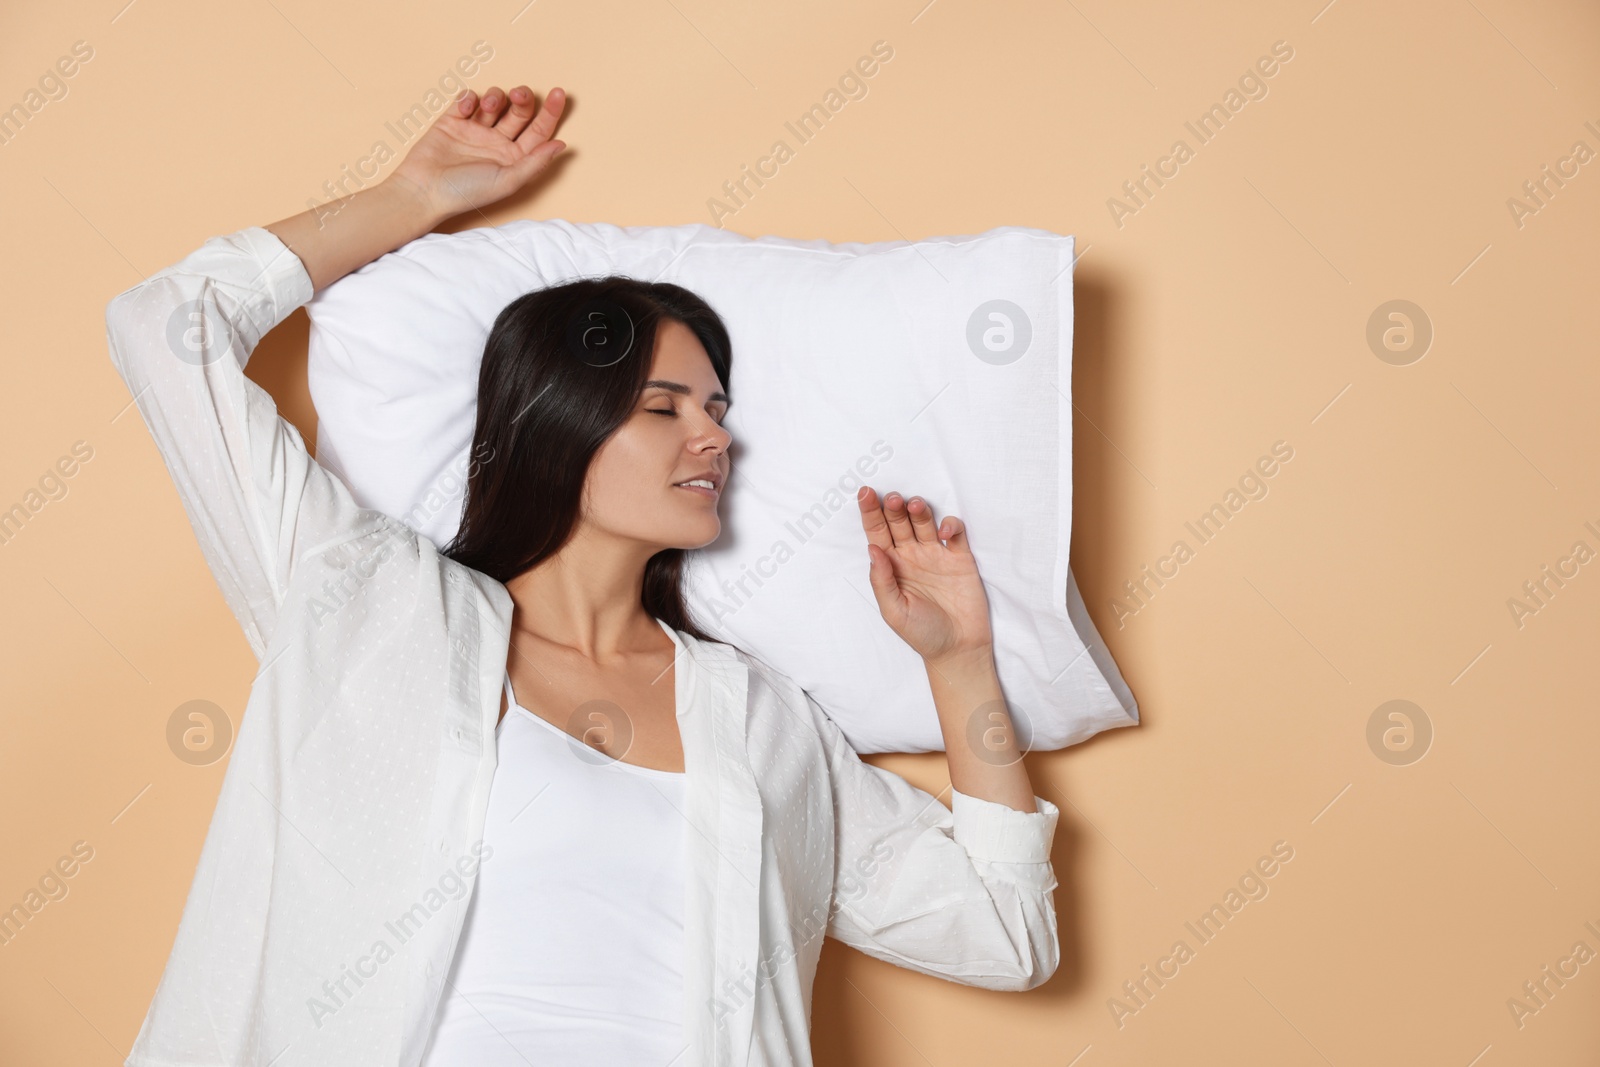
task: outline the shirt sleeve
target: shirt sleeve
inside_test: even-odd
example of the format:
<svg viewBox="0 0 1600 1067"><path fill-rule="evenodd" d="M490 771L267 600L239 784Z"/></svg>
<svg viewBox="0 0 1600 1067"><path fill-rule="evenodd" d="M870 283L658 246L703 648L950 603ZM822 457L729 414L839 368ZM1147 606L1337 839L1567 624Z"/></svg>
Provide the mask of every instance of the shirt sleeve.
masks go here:
<svg viewBox="0 0 1600 1067"><path fill-rule="evenodd" d="M836 839L833 897L827 934L869 955L906 968L962 984L998 990L1023 991L1042 985L1054 973L1060 956L1053 891L1058 884L1048 857L1060 811L1050 801L1035 796L1036 812L1028 813L951 789L953 810L900 776L862 761L833 721L807 693L806 700L828 752Z"/></svg>
<svg viewBox="0 0 1600 1067"><path fill-rule="evenodd" d="M358 531L364 514L341 481L311 458L298 431L280 416L270 395L244 375L245 364L261 338L313 295L313 284L300 259L269 230L254 227L212 238L188 256L113 297L105 310L110 359L129 389L167 467L209 567L259 662L268 647L291 574L307 553Z"/></svg>

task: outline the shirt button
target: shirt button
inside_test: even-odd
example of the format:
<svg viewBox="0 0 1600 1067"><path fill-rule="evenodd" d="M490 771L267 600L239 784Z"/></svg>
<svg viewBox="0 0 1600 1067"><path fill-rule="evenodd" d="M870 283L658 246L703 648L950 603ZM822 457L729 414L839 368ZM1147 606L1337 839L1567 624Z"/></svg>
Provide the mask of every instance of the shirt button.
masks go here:
<svg viewBox="0 0 1600 1067"><path fill-rule="evenodd" d="M438 851L442 854L448 851L447 841L441 839L438 843Z"/></svg>
<svg viewBox="0 0 1600 1067"><path fill-rule="evenodd" d="M454 737L458 742L464 739L464 730L457 728L452 731Z"/></svg>

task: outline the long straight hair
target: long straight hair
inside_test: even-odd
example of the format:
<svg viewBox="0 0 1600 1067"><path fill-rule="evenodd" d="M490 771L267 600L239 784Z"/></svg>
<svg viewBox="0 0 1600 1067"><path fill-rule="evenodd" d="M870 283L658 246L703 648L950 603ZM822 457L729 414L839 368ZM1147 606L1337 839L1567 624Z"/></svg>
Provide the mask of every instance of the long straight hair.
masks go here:
<svg viewBox="0 0 1600 1067"><path fill-rule="evenodd" d="M680 286L613 275L574 281L521 295L500 311L487 338L479 374L477 410L465 498L459 530L441 554L505 583L560 551L576 530L587 472L598 449L631 416L649 376L659 326L670 319L689 327L704 347L725 392L729 392L731 347L724 322L702 298ZM640 602L649 615L700 640L716 641L691 620L682 590L684 549L670 548L656 553L646 563Z"/></svg>

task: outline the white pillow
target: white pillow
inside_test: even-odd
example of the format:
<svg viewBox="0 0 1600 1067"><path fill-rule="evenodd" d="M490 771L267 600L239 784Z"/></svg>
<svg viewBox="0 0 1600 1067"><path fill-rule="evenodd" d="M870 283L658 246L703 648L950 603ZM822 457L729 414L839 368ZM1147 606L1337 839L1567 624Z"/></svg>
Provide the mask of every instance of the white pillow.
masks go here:
<svg viewBox="0 0 1600 1067"><path fill-rule="evenodd" d="M943 750L943 740L921 659L882 621L867 580L868 558L854 495L859 484L924 496L939 516L963 518L988 592L999 674L1025 749L1057 749L1138 720L1137 705L1087 615L1070 572L1072 237L1006 226L981 234L865 244L745 237L700 224L656 228L525 220L497 227L423 236L323 289L310 303L309 386L319 418L318 458L344 478L357 501L403 520L442 548L456 532L465 484L482 348L497 313L523 292L610 272L682 285L700 295L724 318L732 341L733 476L721 504L724 532L715 544L689 554L685 595L704 630L757 656L811 692L859 752Z"/></svg>

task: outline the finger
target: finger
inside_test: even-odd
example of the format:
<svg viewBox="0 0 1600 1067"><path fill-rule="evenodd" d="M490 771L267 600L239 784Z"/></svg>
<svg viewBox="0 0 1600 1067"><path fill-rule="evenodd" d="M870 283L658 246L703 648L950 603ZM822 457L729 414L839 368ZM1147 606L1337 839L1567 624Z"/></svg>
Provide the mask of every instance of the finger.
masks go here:
<svg viewBox="0 0 1600 1067"><path fill-rule="evenodd" d="M887 521L875 492L870 486L863 486L858 492L858 503L861 513L863 528L868 542L887 551L893 547L893 539L888 528Z"/></svg>
<svg viewBox="0 0 1600 1067"><path fill-rule="evenodd" d="M915 538L921 542L937 542L939 538L931 507L922 497L918 496L910 499L906 504Z"/></svg>
<svg viewBox="0 0 1600 1067"><path fill-rule="evenodd" d="M480 124L489 127L494 126L506 101L504 92L497 86L491 86L484 94L478 110L473 119Z"/></svg>
<svg viewBox="0 0 1600 1067"><path fill-rule="evenodd" d="M868 544L869 562L868 579L876 600L880 607L880 611L886 619L890 618L898 605L899 597L899 586L889 554L876 545Z"/></svg>
<svg viewBox="0 0 1600 1067"><path fill-rule="evenodd" d="M457 98L456 107L456 114L462 118L470 118L479 103L476 92L469 88L464 90Z"/></svg>
<svg viewBox="0 0 1600 1067"><path fill-rule="evenodd" d="M898 492L892 491L884 499L884 511L890 532L897 545L912 542L916 539L911 526L904 499Z"/></svg>
<svg viewBox="0 0 1600 1067"><path fill-rule="evenodd" d="M954 516L946 516L940 525L940 529L946 542L946 547L950 550L957 552L970 554L971 550L967 535L967 529L963 521Z"/></svg>
<svg viewBox="0 0 1600 1067"><path fill-rule="evenodd" d="M535 113L535 97L528 85L520 85L510 90L509 95L510 108L502 113L494 129L513 141L525 128Z"/></svg>
<svg viewBox="0 0 1600 1067"><path fill-rule="evenodd" d="M554 140L538 145L528 155L515 162L510 169L513 179L518 188L526 184L549 165L566 147L565 142Z"/></svg>
<svg viewBox="0 0 1600 1067"><path fill-rule="evenodd" d="M567 99L563 89L554 86L547 94L539 112L515 140L517 144L527 150L537 146L552 136L564 110Z"/></svg>

